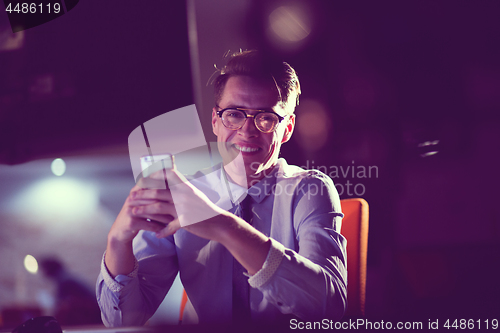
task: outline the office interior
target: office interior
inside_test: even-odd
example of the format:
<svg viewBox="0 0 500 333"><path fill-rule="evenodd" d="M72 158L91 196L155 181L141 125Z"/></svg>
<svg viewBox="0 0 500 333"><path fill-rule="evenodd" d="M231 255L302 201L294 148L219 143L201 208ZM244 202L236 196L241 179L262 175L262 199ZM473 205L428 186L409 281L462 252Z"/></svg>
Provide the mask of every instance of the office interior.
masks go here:
<svg viewBox="0 0 500 333"><path fill-rule="evenodd" d="M500 62L500 3L493 1L458 2L454 1L300 1L201 0L136 2L111 0L107 1L83 1L61 17L39 26L13 34L5 12L0 13L0 278L0 327L7 331L33 315L54 315L56 285L37 268L43 258L57 258L76 279L93 291L106 243L107 233L134 183L128 148L128 136L139 125L166 112L195 104L207 143L215 140L210 124L213 101L211 79L228 55L241 49L259 49L269 57L285 59L297 70L302 90L294 134L280 154L288 163L324 172L332 178L342 199L361 197L369 203L369 226L366 292L366 318L387 321L453 319L493 320L500 312L498 272L500 229L500 211L496 192L500 185ZM150 325L178 325L182 285L177 279L168 297L150 321Z"/></svg>

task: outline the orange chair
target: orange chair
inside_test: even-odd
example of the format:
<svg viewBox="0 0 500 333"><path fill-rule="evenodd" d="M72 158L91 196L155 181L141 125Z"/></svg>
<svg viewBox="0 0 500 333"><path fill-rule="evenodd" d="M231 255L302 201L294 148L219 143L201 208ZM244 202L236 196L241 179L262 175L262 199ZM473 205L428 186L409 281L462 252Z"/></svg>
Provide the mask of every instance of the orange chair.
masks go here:
<svg viewBox="0 0 500 333"><path fill-rule="evenodd" d="M179 323L182 323L184 311L186 305L188 300L187 294L184 288L183 293L183 295L182 296L180 308Z"/></svg>
<svg viewBox="0 0 500 333"><path fill-rule="evenodd" d="M341 233L347 240L347 257L348 279L348 304L345 316L350 318L364 316L365 312L366 278L367 255L368 235L368 225L369 213L368 204L364 199L358 198L347 199L341 200L341 205L344 216L342 222Z"/></svg>
<svg viewBox="0 0 500 333"><path fill-rule="evenodd" d="M367 256L368 234L368 226L369 212L368 203L362 198L341 199L341 206L344 217L342 221L341 233L347 240L347 256L348 278L348 304L345 316L350 318L364 316L365 312L366 276ZM179 321L182 322L184 309L188 299L186 292L184 291L182 296Z"/></svg>

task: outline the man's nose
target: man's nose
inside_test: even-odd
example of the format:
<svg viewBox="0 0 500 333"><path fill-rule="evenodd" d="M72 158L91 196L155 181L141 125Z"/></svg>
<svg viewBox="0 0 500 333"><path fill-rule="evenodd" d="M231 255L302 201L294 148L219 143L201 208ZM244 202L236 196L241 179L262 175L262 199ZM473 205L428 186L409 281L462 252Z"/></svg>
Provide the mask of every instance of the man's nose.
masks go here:
<svg viewBox="0 0 500 333"><path fill-rule="evenodd" d="M242 135L251 137L253 136L257 136L260 132L256 127L255 125L254 118L252 117L248 117L245 122L244 125L237 131Z"/></svg>

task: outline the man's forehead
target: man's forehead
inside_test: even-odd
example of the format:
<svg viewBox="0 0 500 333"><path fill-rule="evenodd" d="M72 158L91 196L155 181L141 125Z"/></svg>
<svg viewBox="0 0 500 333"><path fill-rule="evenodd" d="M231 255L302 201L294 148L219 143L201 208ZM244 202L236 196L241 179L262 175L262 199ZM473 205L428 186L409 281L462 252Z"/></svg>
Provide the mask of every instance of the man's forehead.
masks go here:
<svg viewBox="0 0 500 333"><path fill-rule="evenodd" d="M259 79L248 76L233 76L228 79L223 91L220 104L226 107L237 107L235 106L258 108L272 108L279 107L280 101L279 90L272 80Z"/></svg>

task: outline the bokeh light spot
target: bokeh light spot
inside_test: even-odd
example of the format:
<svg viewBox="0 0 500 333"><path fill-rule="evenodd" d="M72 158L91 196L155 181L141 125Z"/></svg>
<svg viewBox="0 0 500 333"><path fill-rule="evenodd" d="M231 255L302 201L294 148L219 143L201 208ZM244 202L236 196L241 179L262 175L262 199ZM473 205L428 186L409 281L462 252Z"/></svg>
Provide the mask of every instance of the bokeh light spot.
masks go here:
<svg viewBox="0 0 500 333"><path fill-rule="evenodd" d="M423 158L431 156L438 154L438 151L429 151L431 152L427 152L420 155Z"/></svg>
<svg viewBox="0 0 500 333"><path fill-rule="evenodd" d="M301 101L297 111L297 117L301 120L297 120L296 125L296 130L299 137L298 143L303 149L311 151L317 151L324 147L327 142L331 126L330 118L327 111L323 105L315 100L308 99Z"/></svg>
<svg viewBox="0 0 500 333"><path fill-rule="evenodd" d="M66 165L63 159L59 158L56 159L51 162L51 171L57 176L61 176L65 173L66 169Z"/></svg>
<svg viewBox="0 0 500 333"><path fill-rule="evenodd" d="M27 271L32 274L36 274L38 271L38 263L36 259L31 255L26 255L24 259L24 266Z"/></svg>
<svg viewBox="0 0 500 333"><path fill-rule="evenodd" d="M76 220L88 216L93 213L97 209L99 201L99 195L97 189L93 184L70 178L53 178L45 179L34 184L18 197L16 201L16 208L22 210L26 213L37 217L38 220L49 219L52 224L57 224L57 221L69 219L74 222ZM68 225L72 224L64 223Z"/></svg>
<svg viewBox="0 0 500 333"><path fill-rule="evenodd" d="M272 32L281 40L285 42L298 42L306 38L311 32L311 27L310 20L306 12L300 8L295 6L280 6L273 11L269 16L269 25Z"/></svg>

